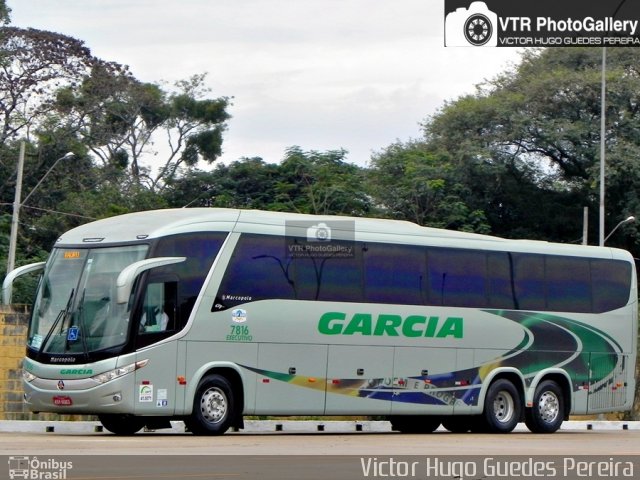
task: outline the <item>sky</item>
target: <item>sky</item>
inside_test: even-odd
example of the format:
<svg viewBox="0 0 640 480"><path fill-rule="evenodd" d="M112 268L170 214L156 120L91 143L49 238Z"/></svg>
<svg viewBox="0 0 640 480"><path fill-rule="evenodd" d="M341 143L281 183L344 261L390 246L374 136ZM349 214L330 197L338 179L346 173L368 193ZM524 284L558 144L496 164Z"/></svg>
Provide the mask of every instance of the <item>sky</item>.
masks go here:
<svg viewBox="0 0 640 480"><path fill-rule="evenodd" d="M83 40L96 57L128 65L136 78L148 82L175 81L206 72L212 97L233 97L228 128L224 136L222 161L229 163L242 157L261 157L267 162L281 161L286 148L296 145L305 150L348 150L347 161L366 166L372 155L398 140L405 141L421 136L420 123L443 106L444 102L475 91L475 85L492 78L519 60L518 49L479 47L444 47L444 0L8 0L13 26L55 31Z"/></svg>

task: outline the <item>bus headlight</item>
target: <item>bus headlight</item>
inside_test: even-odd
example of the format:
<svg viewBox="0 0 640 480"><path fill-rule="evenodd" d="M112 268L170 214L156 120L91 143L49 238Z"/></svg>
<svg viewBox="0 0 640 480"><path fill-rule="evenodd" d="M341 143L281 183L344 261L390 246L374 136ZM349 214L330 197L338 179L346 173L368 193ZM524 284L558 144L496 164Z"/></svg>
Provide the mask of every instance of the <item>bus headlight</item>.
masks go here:
<svg viewBox="0 0 640 480"><path fill-rule="evenodd" d="M110 371L99 374L92 377L90 377L98 383L103 384L128 374L147 365L148 360L144 360L125 366L114 369Z"/></svg>
<svg viewBox="0 0 640 480"><path fill-rule="evenodd" d="M23 369L22 375L23 373L23 380L28 383L32 382L33 380L37 378L36 376L24 369Z"/></svg>

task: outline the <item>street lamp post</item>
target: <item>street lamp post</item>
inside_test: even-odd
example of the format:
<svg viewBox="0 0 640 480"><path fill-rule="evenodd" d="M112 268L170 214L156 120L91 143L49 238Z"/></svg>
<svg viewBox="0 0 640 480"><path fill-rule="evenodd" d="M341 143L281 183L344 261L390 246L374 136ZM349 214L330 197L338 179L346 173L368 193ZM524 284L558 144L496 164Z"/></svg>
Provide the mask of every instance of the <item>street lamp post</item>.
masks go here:
<svg viewBox="0 0 640 480"><path fill-rule="evenodd" d="M19 224L19 211L21 206L24 205L29 198L61 160L68 158L74 155L71 151L56 160L25 198L21 201L22 186L25 151L25 143L21 141L17 172L16 185L11 226L10 240L7 267L7 274L14 270L15 266L15 257L17 241L17 236Z"/></svg>
<svg viewBox="0 0 640 480"><path fill-rule="evenodd" d="M602 47L602 54L601 99L600 150L600 194L599 217L599 245L603 247L606 240L604 235L605 223L605 146L606 124L606 47Z"/></svg>
<svg viewBox="0 0 640 480"><path fill-rule="evenodd" d="M16 184L11 225L10 240L8 256L7 273L9 273L15 268L15 255L17 239L18 223L20 203L22 185L25 148L25 143L21 141L20 146L19 160L18 162Z"/></svg>
<svg viewBox="0 0 640 480"><path fill-rule="evenodd" d="M602 245L607 241L618 228L624 224L632 222L636 220L635 216L630 216L625 219L619 222L613 229L604 239Z"/></svg>

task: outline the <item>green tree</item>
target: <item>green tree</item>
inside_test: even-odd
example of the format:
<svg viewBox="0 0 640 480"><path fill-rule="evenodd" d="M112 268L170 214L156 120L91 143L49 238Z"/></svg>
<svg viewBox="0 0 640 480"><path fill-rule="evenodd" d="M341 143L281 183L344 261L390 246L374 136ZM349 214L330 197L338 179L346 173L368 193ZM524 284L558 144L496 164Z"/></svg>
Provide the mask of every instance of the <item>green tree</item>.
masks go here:
<svg viewBox="0 0 640 480"><path fill-rule="evenodd" d="M278 165L266 163L260 158L244 158L226 165L220 163L211 171L192 170L187 172L182 176L171 181L162 195L172 207L220 207L224 208L273 209L273 202L276 194L275 190L278 179Z"/></svg>
<svg viewBox="0 0 640 480"><path fill-rule="evenodd" d="M346 161L347 150L332 150L324 152L312 151L304 151L298 146L288 148L279 169L279 181L276 188L275 209L302 213L365 216L371 211L370 198L366 195L363 169Z"/></svg>
<svg viewBox="0 0 640 480"><path fill-rule="evenodd" d="M593 48L554 48L526 51L519 65L481 86L476 93L448 103L424 124L426 141L435 148L447 151L456 167L472 172L487 171L485 167L495 167L503 184L478 181L484 192L476 192L476 198L485 198L486 210L493 230L500 233L502 220L519 217L523 228L519 232L532 237L553 240L572 241L580 238L582 227L582 206L590 206L594 227L598 199L601 50ZM637 186L640 177L634 161L640 152L640 137L638 133L640 80L638 67L639 53L632 47L611 50L607 66L607 127L606 134L607 170L607 232L622 218L635 212L638 206ZM636 249L637 227L629 224L625 229L628 248ZM491 193L494 188L502 185L501 198ZM507 232L515 233L514 223L507 221ZM518 185L526 187L521 192Z"/></svg>
<svg viewBox="0 0 640 480"><path fill-rule="evenodd" d="M36 135L38 143L27 143L24 170L22 204L20 210L16 257L18 265L44 260L59 236L65 231L92 220L134 211L165 207L165 203L162 198L145 188L129 189L125 195L119 183L126 172L113 170L108 167L95 166L86 148L69 132L54 130L41 132ZM0 166L5 181L0 184L0 194L5 211L4 222L0 223L0 272L4 271L7 257L11 207L15 190L15 162ZM18 159L17 147L9 148L5 145L3 158ZM72 157L57 161L69 151L75 152Z"/></svg>
<svg viewBox="0 0 640 480"><path fill-rule="evenodd" d="M6 1L7 0L0 0L0 23L6 25L10 23L10 17L11 9L7 6Z"/></svg>
<svg viewBox="0 0 640 480"><path fill-rule="evenodd" d="M492 96L467 96L448 104L435 116L425 124L426 142L431 149L446 153L449 168L453 170L458 184L465 186L464 200L471 210L484 212L491 232L498 236L560 241L571 241L579 239L581 234L582 207L591 201L581 189L575 189L546 162L534 155L513 153L506 148L503 141L493 139L489 127L500 116L508 116L508 107Z"/></svg>
<svg viewBox="0 0 640 480"><path fill-rule="evenodd" d="M194 206L237 208L250 208L281 211L293 211L308 213L365 216L370 210L370 200L365 191L363 169L344 161L346 151L306 152L299 147L292 147L286 151L284 160L279 164L269 164L258 158L244 158L227 165L219 165L211 172L195 171L189 172L169 184L162 196L175 207Z"/></svg>
<svg viewBox="0 0 640 480"><path fill-rule="evenodd" d="M404 219L423 225L482 233L488 233L489 228L483 210L474 208L468 201L469 190L460 177L447 155L433 151L422 141L411 141L406 143L397 142L374 156L368 174L370 188L373 196L382 209L382 213L393 218Z"/></svg>
<svg viewBox="0 0 640 480"><path fill-rule="evenodd" d="M56 33L32 29L23 29L12 27L0 27L0 56L2 67L0 71L0 144L23 137L27 137L46 117L53 109L57 91L64 86L75 88L79 86L85 76L89 74L94 65L101 62L93 56L80 40ZM116 70L120 68L117 64L104 64L103 68Z"/></svg>
<svg viewBox="0 0 640 480"><path fill-rule="evenodd" d="M229 117L227 110L229 100L225 97L212 99L206 97L210 91L205 85L206 74L197 75L177 82L171 91L166 91L156 84L139 82L127 72L114 72L98 64L79 88L68 87L58 92L57 103L59 110L78 130L83 139L103 166L116 165L128 168L132 184L156 191L162 190L168 181L174 178L182 167L192 168L201 160L211 164L221 155L222 135ZM146 158L154 158L157 168L153 169Z"/></svg>

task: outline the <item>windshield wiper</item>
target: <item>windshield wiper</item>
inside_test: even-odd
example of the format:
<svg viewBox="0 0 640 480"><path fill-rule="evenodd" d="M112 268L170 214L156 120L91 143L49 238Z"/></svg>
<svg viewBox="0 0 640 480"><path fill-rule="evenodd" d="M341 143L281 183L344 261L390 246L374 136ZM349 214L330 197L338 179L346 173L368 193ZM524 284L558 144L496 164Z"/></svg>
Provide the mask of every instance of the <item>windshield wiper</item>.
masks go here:
<svg viewBox="0 0 640 480"><path fill-rule="evenodd" d="M56 327L61 321L61 329L65 322L64 322L69 313L72 303L75 291L75 289L72 289L68 300L65 308L60 311L54 322L48 331L38 351L38 357L42 354Z"/></svg>
<svg viewBox="0 0 640 480"><path fill-rule="evenodd" d="M81 338L81 342L83 350L83 354L85 358L85 362L89 360L88 347L86 337L87 332L85 327L84 310L84 304L86 289L83 289L82 295L78 304L78 321L80 329L79 334ZM69 336L67 336L65 347L65 351L69 351Z"/></svg>

